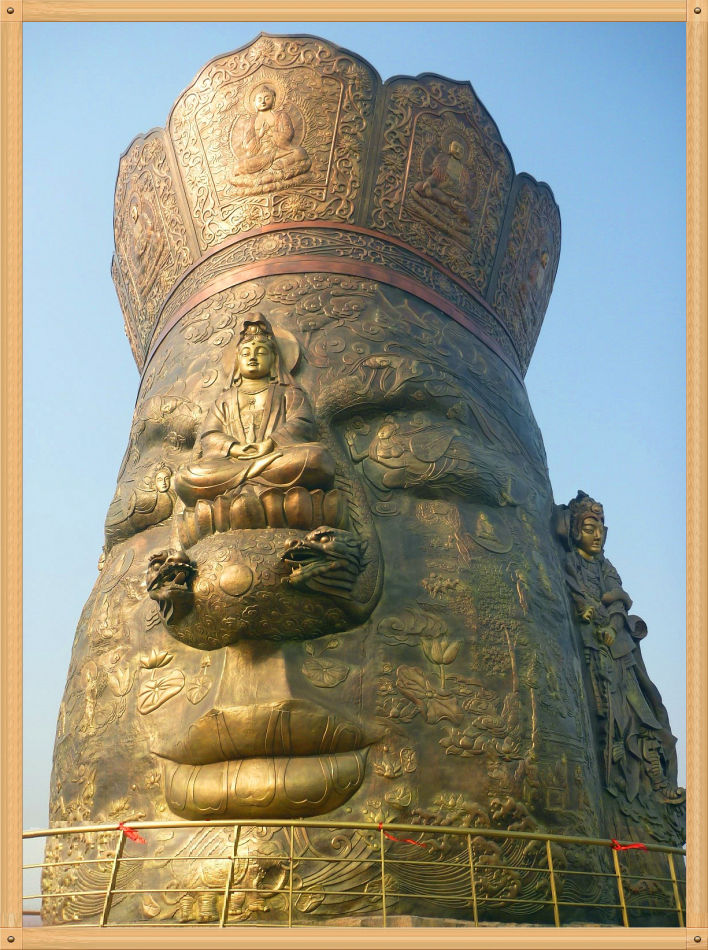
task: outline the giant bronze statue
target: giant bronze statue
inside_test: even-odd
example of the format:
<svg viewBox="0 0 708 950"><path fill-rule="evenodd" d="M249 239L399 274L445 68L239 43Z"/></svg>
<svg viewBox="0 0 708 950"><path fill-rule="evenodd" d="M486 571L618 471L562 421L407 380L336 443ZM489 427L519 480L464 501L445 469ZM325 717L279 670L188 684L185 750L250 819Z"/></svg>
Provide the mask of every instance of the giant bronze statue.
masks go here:
<svg viewBox="0 0 708 950"><path fill-rule="evenodd" d="M50 817L54 825L169 823L151 837L151 860L112 864L113 831L49 839L48 860L74 863L44 871L44 921L93 923L105 912L104 889L114 873L111 921L147 924L224 922L333 924L349 919L471 921L474 908L452 872L475 859L481 915L490 922L548 921L548 869L604 872L596 850L511 836L421 837L425 828L444 827L682 843L685 793L676 784L675 744L660 697L640 657L645 627L604 553L604 511L583 492L567 506L554 505L542 442L523 383L552 289L560 252L560 216L549 187L515 170L498 130L470 86L432 75L382 81L365 61L318 38L259 35L248 47L213 59L178 99L165 127L136 139L121 158L116 188L113 274L140 380L132 427L108 514L98 576L79 623L57 729ZM606 900L602 877L563 876L563 901ZM421 829L386 839L386 872L378 859L388 823ZM647 881L652 881L655 855L637 856ZM126 855L140 856L140 844L128 841Z"/></svg>

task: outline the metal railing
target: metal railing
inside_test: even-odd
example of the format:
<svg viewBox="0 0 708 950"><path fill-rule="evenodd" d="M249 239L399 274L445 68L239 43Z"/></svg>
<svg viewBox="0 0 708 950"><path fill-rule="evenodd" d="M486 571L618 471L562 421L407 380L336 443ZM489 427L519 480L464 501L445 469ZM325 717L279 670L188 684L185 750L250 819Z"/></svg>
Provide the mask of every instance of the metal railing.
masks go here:
<svg viewBox="0 0 708 950"><path fill-rule="evenodd" d="M42 916L57 923L57 908L83 898L95 911L62 918L69 923L84 919L88 925L113 926L142 923L190 922L194 906L208 908L196 919L223 927L241 924L288 927L332 923L339 916L379 915L384 928L393 912L467 920L474 927L489 921L551 921L556 927L581 922L602 922L626 927L656 924L683 927L685 902L684 849L647 843L641 850L619 849L613 840L472 827L312 821L130 821L127 833L138 832L141 841L126 855L126 826L113 824L77 825L25 831L24 841L80 836L83 843L104 835L102 849L95 845L96 857L24 864L23 871L44 874L63 867L66 884L72 883L71 870L93 868L106 879L102 887L43 889L24 896L26 915L38 914L35 902L42 901ZM212 867L218 861L224 882L197 885L126 887L141 869L186 861ZM166 855L155 847L153 832L219 831L233 833L227 850ZM144 895L157 909L156 895L175 909L171 914L157 913L155 920L111 920L111 909L130 895ZM309 843L308 834L331 833L338 839L347 832L360 846L347 855L323 854ZM251 854L243 833L267 830L285 842L285 848L265 856ZM250 863L281 870L278 882L254 879L248 887L244 869ZM264 920L257 914L234 913L233 905L263 907L277 893L279 912ZM307 913L311 905L322 906L317 920ZM660 902L641 903L644 890ZM106 836L116 836L111 850L104 845ZM573 862L565 862L569 849L575 854ZM342 887L348 873L353 882Z"/></svg>

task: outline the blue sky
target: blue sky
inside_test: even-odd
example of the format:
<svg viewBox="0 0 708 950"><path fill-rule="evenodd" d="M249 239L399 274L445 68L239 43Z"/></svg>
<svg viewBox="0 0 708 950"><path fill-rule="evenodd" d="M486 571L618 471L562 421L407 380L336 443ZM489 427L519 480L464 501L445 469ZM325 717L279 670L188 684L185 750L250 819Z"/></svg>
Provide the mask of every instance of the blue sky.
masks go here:
<svg viewBox="0 0 708 950"><path fill-rule="evenodd" d="M388 24L384 23L24 24L24 724L25 827L46 826L50 769L55 725L79 614L95 580L105 515L127 441L138 381L111 278L113 196L119 158L136 135L163 124L174 101L208 59L248 43L259 31L316 34L354 51L372 63L383 77L431 72L470 82L498 125L517 170L549 182L561 210L563 238L556 284L525 384L543 435L556 502L567 502L580 487L604 503L609 532L606 550L650 630L642 648L648 671L662 692L679 745L680 775L685 776L685 32L684 24Z"/></svg>

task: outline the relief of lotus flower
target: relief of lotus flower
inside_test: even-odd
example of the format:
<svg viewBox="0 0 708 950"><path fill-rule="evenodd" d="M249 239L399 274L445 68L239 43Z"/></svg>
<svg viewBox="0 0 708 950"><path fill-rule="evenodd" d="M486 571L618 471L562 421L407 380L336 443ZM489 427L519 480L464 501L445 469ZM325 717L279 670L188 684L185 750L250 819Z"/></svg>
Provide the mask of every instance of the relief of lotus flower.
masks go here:
<svg viewBox="0 0 708 950"><path fill-rule="evenodd" d="M175 656L167 651L159 651L154 647L148 656L142 656L140 659L141 666L145 669L154 669L168 665Z"/></svg>
<svg viewBox="0 0 708 950"><path fill-rule="evenodd" d="M438 665L446 665L452 663L457 656L462 641L450 641L444 636L435 639L429 638L424 638L421 645L425 656L432 662Z"/></svg>

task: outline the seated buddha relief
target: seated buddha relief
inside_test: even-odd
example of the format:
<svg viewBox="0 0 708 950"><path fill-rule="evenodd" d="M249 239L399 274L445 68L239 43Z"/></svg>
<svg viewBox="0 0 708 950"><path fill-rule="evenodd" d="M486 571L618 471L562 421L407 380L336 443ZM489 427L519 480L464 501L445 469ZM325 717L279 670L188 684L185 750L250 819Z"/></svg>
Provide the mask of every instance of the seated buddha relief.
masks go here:
<svg viewBox="0 0 708 950"><path fill-rule="evenodd" d="M199 499L212 500L225 495L233 498L248 483L289 488L299 485L309 489L330 489L333 483L335 463L326 448L315 441L316 429L311 408L305 394L282 365L274 335L269 322L257 313L254 319L244 322L238 344L237 364L229 386L215 402L207 415L200 438L202 457L184 466L176 473L176 491L187 507L193 507Z"/></svg>
<svg viewBox="0 0 708 950"><path fill-rule="evenodd" d="M255 88L251 97L252 114L239 118L234 125L231 136L231 146L234 158L232 183L238 195L247 195L275 190L281 182L300 177L310 171L311 163L307 151L296 142L296 123L287 107L275 108L277 91L270 84L262 83Z"/></svg>
<svg viewBox="0 0 708 950"><path fill-rule="evenodd" d="M445 145L441 144L440 149L435 156L427 176L415 184L409 194L411 210L425 219L434 223L452 236L464 243L471 235L472 219L471 208L475 197L474 179L468 167L465 144L454 138Z"/></svg>

